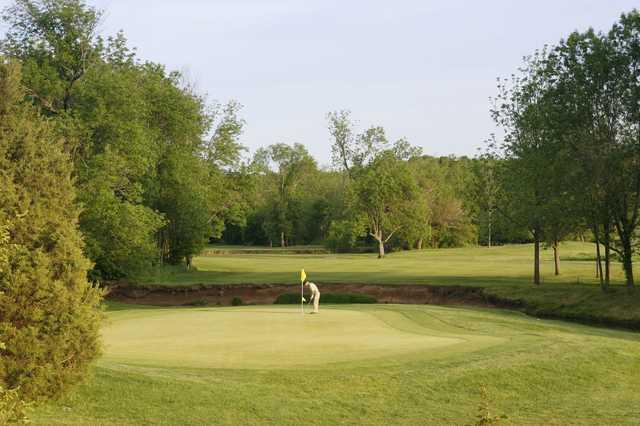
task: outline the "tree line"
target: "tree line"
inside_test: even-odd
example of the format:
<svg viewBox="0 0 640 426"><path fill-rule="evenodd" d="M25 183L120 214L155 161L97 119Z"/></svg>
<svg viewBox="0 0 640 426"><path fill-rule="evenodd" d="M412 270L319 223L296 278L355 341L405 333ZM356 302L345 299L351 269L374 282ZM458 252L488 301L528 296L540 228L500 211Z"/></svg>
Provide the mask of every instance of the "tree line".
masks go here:
<svg viewBox="0 0 640 426"><path fill-rule="evenodd" d="M136 279L162 263L190 265L191 259L208 242L269 245L321 244L338 251L374 249L381 258L389 250L534 241L534 282L539 283L539 255L541 243L553 248L559 273L559 241L579 235L595 240L602 287L609 285L611 259L621 258L630 288L633 284L633 257L637 244L638 207L636 121L637 11L622 16L609 33L574 33L560 43L532 55L512 79L500 81L491 114L505 134L493 138L485 155L474 158L425 156L405 139L389 141L383 128L375 125L358 132L349 111L331 111L326 117L333 164L321 168L302 144L278 143L262 148L249 157L240 140L245 124L239 103L211 104L178 73L139 58L122 33L105 38L96 34L102 12L77 0L18 0L2 14L8 29L1 43L3 60L18 63L26 98L53 126L71 160L85 254L92 262L91 279Z"/></svg>
<svg viewBox="0 0 640 426"><path fill-rule="evenodd" d="M489 144L488 161L494 163L499 189L496 193L496 210L512 221L528 228L534 240L534 283L540 283L540 244L545 242L557 249L559 242L580 228L589 230L596 245L597 268L601 287L606 291L610 283L611 260L621 260L628 289L634 289L633 259L639 245L640 173L640 13L636 10L621 16L608 32L574 32L554 46L548 46L526 58L522 67L511 79L500 79L492 111L493 118L505 132Z"/></svg>
<svg viewBox="0 0 640 426"><path fill-rule="evenodd" d="M230 244L255 244L281 246L304 244L323 244L336 251L375 250L381 258L389 250L400 250L528 241L527 228L515 226L484 207L487 189L484 160L464 157L429 157L404 139L389 141L383 127L371 126L359 132L348 110L327 113L327 125L332 154L332 167L319 167L302 144L275 144L258 150L249 161L244 178L246 199L245 220L236 224L227 223L219 240Z"/></svg>
<svg viewBox="0 0 640 426"><path fill-rule="evenodd" d="M236 143L244 124L238 116L240 105L234 102L223 105L209 104L177 72L168 72L163 65L139 60L122 33L106 38L98 36L96 31L102 12L75 0L19 1L4 11L3 18L9 29L1 43L4 60L19 63L25 96L53 126L71 160L78 203L81 207L79 223L85 242L85 254L95 263L91 273L95 279L117 279L141 274L158 262L181 262L198 252L208 237L220 232L223 221L232 222L236 208L232 175L226 171L239 161L241 147Z"/></svg>
<svg viewBox="0 0 640 426"><path fill-rule="evenodd" d="M129 46L123 33L104 38L96 33L102 13L78 0L17 1L2 14L8 29L2 41L3 60L18 63L26 98L53 126L73 164L73 176L80 208L79 226L85 240L85 254L93 263L90 278L100 280L136 279L161 263L188 264L209 240L240 244L286 245L316 243L341 251L375 246L382 257L386 249L455 246L496 241L522 241L528 238L508 223L486 216L471 190L477 179L478 160L466 158L433 158L422 156L404 140L389 144L383 128L374 126L357 135L346 111L328 114L329 137L332 142L334 167L320 168L302 144L272 144L249 156L239 140L245 125L239 103L211 104L176 72L168 72L162 65L141 60Z"/></svg>

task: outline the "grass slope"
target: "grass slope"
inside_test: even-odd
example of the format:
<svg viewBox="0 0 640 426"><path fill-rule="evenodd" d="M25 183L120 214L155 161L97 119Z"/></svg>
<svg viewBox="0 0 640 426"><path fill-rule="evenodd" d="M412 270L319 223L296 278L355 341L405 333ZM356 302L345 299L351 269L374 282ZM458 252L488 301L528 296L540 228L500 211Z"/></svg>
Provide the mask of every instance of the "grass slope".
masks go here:
<svg viewBox="0 0 640 426"><path fill-rule="evenodd" d="M511 312L426 306L356 305L325 308L318 316L302 316L290 307L130 309L118 304L118 310L109 313L110 323L105 329L106 353L96 366L93 380L65 399L40 408L33 414L35 424L51 425L60 424L318 424L471 424L479 402L479 385L487 385L494 414L507 413L511 424L526 425L612 424L633 425L640 423L640 356L640 338L638 334L535 319Z"/></svg>

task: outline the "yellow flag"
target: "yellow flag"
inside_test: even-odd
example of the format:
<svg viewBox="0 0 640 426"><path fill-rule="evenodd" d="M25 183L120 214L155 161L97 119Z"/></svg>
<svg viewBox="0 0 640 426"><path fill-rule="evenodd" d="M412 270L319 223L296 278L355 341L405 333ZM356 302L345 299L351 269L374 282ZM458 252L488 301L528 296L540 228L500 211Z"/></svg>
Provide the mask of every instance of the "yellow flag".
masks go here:
<svg viewBox="0 0 640 426"><path fill-rule="evenodd" d="M304 270L305 269L302 269L300 274L300 278L301 282L305 282L304 281L306 278L306 274Z"/></svg>

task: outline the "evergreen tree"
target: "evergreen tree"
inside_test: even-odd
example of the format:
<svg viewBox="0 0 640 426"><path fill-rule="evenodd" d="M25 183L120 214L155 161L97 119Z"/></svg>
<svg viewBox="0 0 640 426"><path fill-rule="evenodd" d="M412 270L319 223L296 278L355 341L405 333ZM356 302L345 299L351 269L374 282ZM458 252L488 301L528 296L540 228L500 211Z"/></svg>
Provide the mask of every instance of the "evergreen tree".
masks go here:
<svg viewBox="0 0 640 426"><path fill-rule="evenodd" d="M33 106L25 104L19 65L0 59L0 201L0 327L0 387L17 388L25 399L39 399L57 396L86 375L89 364L99 353L99 335L101 291L87 282L87 272L91 265L83 254L83 242L78 227L79 210L75 201L75 191L71 176L73 167L49 121L42 118Z"/></svg>

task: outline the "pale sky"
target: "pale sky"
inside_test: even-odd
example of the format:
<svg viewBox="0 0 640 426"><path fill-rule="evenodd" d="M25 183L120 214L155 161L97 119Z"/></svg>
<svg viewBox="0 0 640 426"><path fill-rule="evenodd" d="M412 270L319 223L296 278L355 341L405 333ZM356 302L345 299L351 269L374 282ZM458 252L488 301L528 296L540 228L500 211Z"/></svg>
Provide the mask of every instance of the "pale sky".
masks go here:
<svg viewBox="0 0 640 426"><path fill-rule="evenodd" d="M361 130L372 125L382 125L391 139L405 137L431 155L474 155L494 128L489 115L489 97L495 94L496 76L510 76L522 62L522 57L547 44L552 44L576 29L608 30L620 14L640 5L639 0L561 0L509 1L505 0L463 1L398 0L394 1L276 0L89 0L88 3L106 10L101 34L109 36L121 28L141 58L165 64L171 70L182 70L210 100L226 101L234 98L245 106L242 115L248 123L241 141L253 151L258 147L278 142L303 143L321 164L329 164L330 145L325 116L331 110L350 109ZM0 0L1 8L9 4L9 0Z"/></svg>

